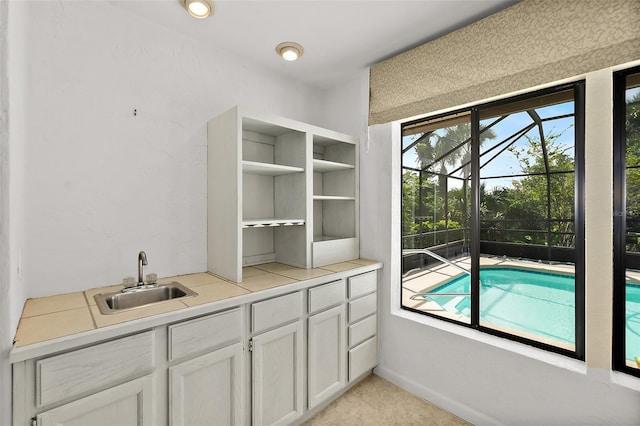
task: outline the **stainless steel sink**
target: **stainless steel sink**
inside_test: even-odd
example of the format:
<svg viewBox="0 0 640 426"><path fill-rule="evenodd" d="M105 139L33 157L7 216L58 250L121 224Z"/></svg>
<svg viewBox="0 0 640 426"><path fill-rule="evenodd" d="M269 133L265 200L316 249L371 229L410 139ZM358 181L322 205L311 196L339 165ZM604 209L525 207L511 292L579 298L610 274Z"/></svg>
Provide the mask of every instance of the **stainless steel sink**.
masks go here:
<svg viewBox="0 0 640 426"><path fill-rule="evenodd" d="M197 296L197 293L175 281L167 284L158 284L154 286L146 286L138 288L134 287L115 292L96 294L94 298L99 309L102 314L113 314L148 306L163 302L190 297Z"/></svg>

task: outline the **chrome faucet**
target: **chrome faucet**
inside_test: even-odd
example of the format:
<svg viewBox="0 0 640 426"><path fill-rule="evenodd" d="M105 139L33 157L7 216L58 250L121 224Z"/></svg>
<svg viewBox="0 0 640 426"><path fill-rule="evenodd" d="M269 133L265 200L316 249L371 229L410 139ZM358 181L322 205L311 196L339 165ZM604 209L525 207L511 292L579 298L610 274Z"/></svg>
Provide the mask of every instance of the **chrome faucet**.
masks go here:
<svg viewBox="0 0 640 426"><path fill-rule="evenodd" d="M143 266L146 266L148 263L146 254L144 251L140 251L138 257L138 281L137 285L139 286L143 286L144 285L143 274Z"/></svg>

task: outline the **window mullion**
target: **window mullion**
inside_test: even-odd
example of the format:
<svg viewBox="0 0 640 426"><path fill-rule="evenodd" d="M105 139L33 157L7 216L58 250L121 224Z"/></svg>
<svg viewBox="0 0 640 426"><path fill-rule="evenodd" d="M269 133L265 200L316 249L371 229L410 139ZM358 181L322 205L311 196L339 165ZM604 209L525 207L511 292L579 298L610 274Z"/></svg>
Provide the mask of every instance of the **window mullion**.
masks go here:
<svg viewBox="0 0 640 426"><path fill-rule="evenodd" d="M625 171L626 155L625 119L626 102L625 98L626 86L626 74L622 72L614 74L613 91L613 106L614 132L613 136L614 166L614 179L613 183L614 189L614 268L613 308L613 369L624 371L626 367L625 357L626 345L625 328L626 324L625 311L626 297L625 292L626 276L626 204Z"/></svg>
<svg viewBox="0 0 640 426"><path fill-rule="evenodd" d="M575 253L575 349L578 359L585 359L585 277L585 222L584 218L585 204L585 157L584 153L585 149L585 82L577 82L574 90L575 114L575 167L575 220L574 227L575 243L574 247Z"/></svg>
<svg viewBox="0 0 640 426"><path fill-rule="evenodd" d="M480 119L477 107L471 110L471 213L471 248L470 252L471 256L471 326L478 328L480 320L480 266L479 262L480 256L480 157Z"/></svg>

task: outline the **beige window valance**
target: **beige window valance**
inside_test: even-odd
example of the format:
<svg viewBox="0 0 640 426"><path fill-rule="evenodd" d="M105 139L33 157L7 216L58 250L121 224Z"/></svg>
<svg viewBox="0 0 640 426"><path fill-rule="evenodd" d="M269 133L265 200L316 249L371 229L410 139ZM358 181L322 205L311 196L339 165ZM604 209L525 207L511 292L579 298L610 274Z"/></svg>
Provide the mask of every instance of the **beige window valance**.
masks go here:
<svg viewBox="0 0 640 426"><path fill-rule="evenodd" d="M640 59L640 0L526 0L452 33L374 65L370 71L370 102L369 125L378 124L410 117L556 81L604 68Z"/></svg>

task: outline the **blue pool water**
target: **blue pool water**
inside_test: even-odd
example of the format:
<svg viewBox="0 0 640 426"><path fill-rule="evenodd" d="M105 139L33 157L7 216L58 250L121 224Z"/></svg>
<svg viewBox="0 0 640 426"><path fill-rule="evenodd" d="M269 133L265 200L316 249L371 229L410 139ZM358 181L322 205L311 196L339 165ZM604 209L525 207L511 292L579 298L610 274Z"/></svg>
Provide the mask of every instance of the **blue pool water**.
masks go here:
<svg viewBox="0 0 640 426"><path fill-rule="evenodd" d="M480 271L481 286L480 295L480 319L494 325L522 331L571 345L575 344L575 316L574 276L509 268L485 268ZM432 294L424 297L436 302L449 312L470 316L470 297L462 295L470 292L470 275L463 275L446 283L430 292L433 293L462 293L458 296ZM640 286L626 284L626 358L631 360L640 355Z"/></svg>

